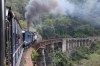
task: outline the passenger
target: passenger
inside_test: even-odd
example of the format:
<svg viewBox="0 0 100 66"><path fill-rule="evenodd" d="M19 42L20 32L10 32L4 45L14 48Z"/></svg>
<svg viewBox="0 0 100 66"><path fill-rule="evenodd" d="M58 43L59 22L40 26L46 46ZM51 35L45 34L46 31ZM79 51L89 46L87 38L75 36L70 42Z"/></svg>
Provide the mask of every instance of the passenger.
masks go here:
<svg viewBox="0 0 100 66"><path fill-rule="evenodd" d="M33 66L37 66L37 64L35 62Z"/></svg>

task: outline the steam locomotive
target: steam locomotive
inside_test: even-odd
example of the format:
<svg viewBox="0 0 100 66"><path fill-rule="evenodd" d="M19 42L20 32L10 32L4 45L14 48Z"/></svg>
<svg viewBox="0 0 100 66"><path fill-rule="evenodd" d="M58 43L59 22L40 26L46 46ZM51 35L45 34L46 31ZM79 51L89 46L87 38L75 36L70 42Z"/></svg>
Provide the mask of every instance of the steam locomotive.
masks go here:
<svg viewBox="0 0 100 66"><path fill-rule="evenodd" d="M37 39L37 33L35 32L26 31L22 30L22 29L19 23L17 18L16 17L16 16L12 10L11 7L6 7L5 10L6 12L5 17L3 22L2 17L0 17L0 21L2 21L1 24L0 32L1 30L0 34L0 38L1 36L0 41L0 66L20 66L17 64L20 64L20 62L23 52L24 48L29 45L33 43L31 42L35 42ZM0 15L2 15L1 12Z"/></svg>

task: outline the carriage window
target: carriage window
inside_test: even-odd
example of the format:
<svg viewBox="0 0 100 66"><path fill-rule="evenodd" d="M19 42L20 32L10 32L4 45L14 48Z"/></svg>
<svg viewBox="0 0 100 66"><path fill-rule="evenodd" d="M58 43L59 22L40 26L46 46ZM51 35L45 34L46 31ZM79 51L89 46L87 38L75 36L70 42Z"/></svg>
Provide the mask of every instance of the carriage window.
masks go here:
<svg viewBox="0 0 100 66"><path fill-rule="evenodd" d="M18 44L17 33L16 35L16 44Z"/></svg>
<svg viewBox="0 0 100 66"><path fill-rule="evenodd" d="M31 38L31 35L28 35L28 38Z"/></svg>
<svg viewBox="0 0 100 66"><path fill-rule="evenodd" d="M20 39L20 35L16 34L16 44L18 44L18 39Z"/></svg>

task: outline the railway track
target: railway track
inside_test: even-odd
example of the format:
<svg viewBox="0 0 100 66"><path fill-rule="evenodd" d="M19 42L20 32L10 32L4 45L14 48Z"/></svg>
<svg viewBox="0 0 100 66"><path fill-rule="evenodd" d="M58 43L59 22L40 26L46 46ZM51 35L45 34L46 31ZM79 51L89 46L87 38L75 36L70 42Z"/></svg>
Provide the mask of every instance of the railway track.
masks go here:
<svg viewBox="0 0 100 66"><path fill-rule="evenodd" d="M32 47L28 47L24 49L23 55L19 66L33 66L31 58L31 53Z"/></svg>

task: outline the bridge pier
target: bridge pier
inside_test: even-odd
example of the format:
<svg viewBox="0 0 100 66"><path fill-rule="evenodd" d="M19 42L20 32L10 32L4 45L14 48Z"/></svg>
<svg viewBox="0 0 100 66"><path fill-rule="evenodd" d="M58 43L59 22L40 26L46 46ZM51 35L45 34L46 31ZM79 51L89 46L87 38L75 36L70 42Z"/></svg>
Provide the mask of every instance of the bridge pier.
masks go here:
<svg viewBox="0 0 100 66"><path fill-rule="evenodd" d="M46 50L49 52L54 52L54 44L48 44L50 45L46 45L45 51Z"/></svg>
<svg viewBox="0 0 100 66"><path fill-rule="evenodd" d="M88 46L90 46L91 45L93 40L89 40L89 42Z"/></svg>
<svg viewBox="0 0 100 66"><path fill-rule="evenodd" d="M84 40L84 44L86 47L86 40Z"/></svg>
<svg viewBox="0 0 100 66"><path fill-rule="evenodd" d="M71 47L71 51L73 48L73 40L69 40L71 41L70 45Z"/></svg>
<svg viewBox="0 0 100 66"><path fill-rule="evenodd" d="M75 46L75 40L72 40L72 50Z"/></svg>
<svg viewBox="0 0 100 66"><path fill-rule="evenodd" d="M80 40L82 41L82 47L83 45L84 40Z"/></svg>
<svg viewBox="0 0 100 66"><path fill-rule="evenodd" d="M50 44L51 53L52 52L54 52L54 44Z"/></svg>
<svg viewBox="0 0 100 66"><path fill-rule="evenodd" d="M44 48L42 48L42 52L43 58L43 66L47 66L46 65L45 57Z"/></svg>
<svg viewBox="0 0 100 66"><path fill-rule="evenodd" d="M74 47L76 47L76 40L74 40Z"/></svg>
<svg viewBox="0 0 100 66"><path fill-rule="evenodd" d="M70 56L73 48L73 41L71 40L69 40L69 45L68 56Z"/></svg>
<svg viewBox="0 0 100 66"><path fill-rule="evenodd" d="M52 57L54 57L54 53L53 55L54 51L54 44L49 44L48 46L47 44L45 50L46 54L45 52L46 56L45 54L46 65L48 66L50 63L51 65L52 66L55 64L53 63L52 63L51 59L52 61Z"/></svg>
<svg viewBox="0 0 100 66"><path fill-rule="evenodd" d="M54 51L54 44L50 44L51 52L49 53L51 53L53 58L55 58ZM55 63L51 61L50 62L51 65L49 66L55 66ZM50 60L52 60L51 57Z"/></svg>
<svg viewBox="0 0 100 66"><path fill-rule="evenodd" d="M78 40L78 47L80 47L80 40Z"/></svg>
<svg viewBox="0 0 100 66"><path fill-rule="evenodd" d="M71 48L71 40L69 40L69 51Z"/></svg>
<svg viewBox="0 0 100 66"><path fill-rule="evenodd" d="M89 42L88 38L86 41L86 45L88 46Z"/></svg>
<svg viewBox="0 0 100 66"><path fill-rule="evenodd" d="M80 46L82 46L82 40L80 40Z"/></svg>
<svg viewBox="0 0 100 66"><path fill-rule="evenodd" d="M79 46L77 44L77 40L75 40L75 47Z"/></svg>
<svg viewBox="0 0 100 66"><path fill-rule="evenodd" d="M63 39L62 46L62 52L65 52L66 50L66 39Z"/></svg>
<svg viewBox="0 0 100 66"><path fill-rule="evenodd" d="M37 51L39 54L39 55L36 60L37 66L46 66L45 56L44 49L46 48L42 47Z"/></svg>

